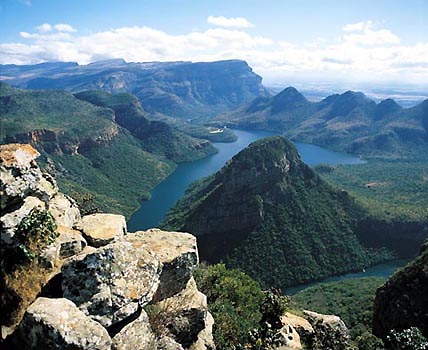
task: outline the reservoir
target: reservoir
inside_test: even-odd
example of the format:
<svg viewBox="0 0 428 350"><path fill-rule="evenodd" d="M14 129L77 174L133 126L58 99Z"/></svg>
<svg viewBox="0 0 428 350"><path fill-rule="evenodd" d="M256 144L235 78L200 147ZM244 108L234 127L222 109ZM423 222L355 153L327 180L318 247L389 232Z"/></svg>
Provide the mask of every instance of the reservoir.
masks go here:
<svg viewBox="0 0 428 350"><path fill-rule="evenodd" d="M218 149L218 153L196 161L183 163L179 164L175 171L155 188L151 191L151 200L140 202L140 207L131 217L127 224L129 232L156 227L166 214L171 207L184 195L185 191L190 184L197 180L210 175L221 169L228 160L251 143L259 139L275 135L274 133L265 131L247 130L234 130L237 137L237 141L230 143L214 143L214 146ZM322 163L334 165L339 164L358 164L364 162L360 159L352 155L331 151L324 148L309 144L295 143L301 157L304 162L311 166Z"/></svg>

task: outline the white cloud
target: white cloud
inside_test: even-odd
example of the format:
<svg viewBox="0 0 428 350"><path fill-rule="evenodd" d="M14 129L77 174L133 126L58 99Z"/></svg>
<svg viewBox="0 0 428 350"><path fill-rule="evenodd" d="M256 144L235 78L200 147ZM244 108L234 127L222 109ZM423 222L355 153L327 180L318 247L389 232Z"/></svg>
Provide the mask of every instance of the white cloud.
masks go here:
<svg viewBox="0 0 428 350"><path fill-rule="evenodd" d="M353 33L344 35L344 40L350 43L361 45L375 45L396 44L400 43L400 39L393 33L390 30L386 29L375 30L373 22L369 20L369 21L345 25L342 29L346 32L351 32Z"/></svg>
<svg viewBox="0 0 428 350"><path fill-rule="evenodd" d="M263 36L253 35L241 29L213 28L203 31L193 31L187 34L175 35L145 26L123 27L82 36L75 32L65 31L60 27L52 26L56 30L35 33L21 32L23 43L0 43L0 63L29 64L51 61L75 61L82 65L98 60L112 58L122 58L129 62L166 61L210 61L226 59L244 59L253 67L255 71L271 81L279 79L305 77L336 79L354 79L374 81L388 79L411 83L426 83L428 79L428 67L422 58L428 57L428 42L411 45L402 45L398 37L388 29L375 29L370 21L365 21L362 30L344 31L343 36L336 39L314 38L312 42L295 43L285 36L279 41Z"/></svg>
<svg viewBox="0 0 428 350"><path fill-rule="evenodd" d="M214 17L216 16L210 16L207 18L207 22L214 25L224 27L245 28L253 27L254 25L245 18L241 17L234 17L229 18L222 16Z"/></svg>
<svg viewBox="0 0 428 350"><path fill-rule="evenodd" d="M344 28L341 28L345 31L362 31L364 29L366 22L358 22L356 23L348 24L342 27Z"/></svg>
<svg viewBox="0 0 428 350"><path fill-rule="evenodd" d="M42 32L47 32L52 31L52 26L50 24L46 23L43 24L36 27L37 31Z"/></svg>
<svg viewBox="0 0 428 350"><path fill-rule="evenodd" d="M74 32L76 31L71 25L62 23L58 23L60 24L56 24L54 27L57 31L64 32Z"/></svg>

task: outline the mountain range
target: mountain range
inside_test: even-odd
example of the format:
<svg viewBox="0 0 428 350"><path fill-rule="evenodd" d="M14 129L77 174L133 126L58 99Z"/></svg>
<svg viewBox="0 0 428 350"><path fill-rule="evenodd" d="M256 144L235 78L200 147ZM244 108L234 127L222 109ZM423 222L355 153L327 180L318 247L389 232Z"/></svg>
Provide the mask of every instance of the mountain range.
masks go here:
<svg viewBox="0 0 428 350"><path fill-rule="evenodd" d="M428 159L428 99L416 106L409 108L403 108L390 98L377 103L370 99L360 92L348 91L342 94L331 95L318 102L309 101L298 91L292 87L288 87L273 97L261 96L233 112L224 114L216 118L218 123L240 128L269 130L283 133L293 141L315 144L328 148L368 157L401 158L402 157Z"/></svg>
<svg viewBox="0 0 428 350"><path fill-rule="evenodd" d="M7 83L17 87L31 89L57 89L78 92L89 90L102 90L110 93L127 92L134 94L139 100L148 113L165 115L170 117L197 118L214 115L236 107L261 95L268 95L267 91L261 84L262 78L253 72L246 62L238 60L221 61L204 63L178 62L127 63L121 59L116 59L92 63L87 65L63 62L44 63L36 65L0 65L1 75L0 79Z"/></svg>

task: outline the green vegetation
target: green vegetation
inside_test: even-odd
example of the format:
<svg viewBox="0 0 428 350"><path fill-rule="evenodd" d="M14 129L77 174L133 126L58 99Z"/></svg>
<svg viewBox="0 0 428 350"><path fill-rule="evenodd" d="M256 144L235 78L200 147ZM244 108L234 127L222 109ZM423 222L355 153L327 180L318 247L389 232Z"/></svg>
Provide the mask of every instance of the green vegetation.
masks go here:
<svg viewBox="0 0 428 350"><path fill-rule="evenodd" d="M259 284L244 273L237 270L227 269L224 264L219 264L206 267L202 267L195 272L195 277L199 290L207 295L209 309L213 316L215 321L214 332L214 339L218 350L232 349L240 344L243 344L249 341L249 331L257 327L262 316L260 309L264 296Z"/></svg>
<svg viewBox="0 0 428 350"><path fill-rule="evenodd" d="M342 94L331 95L318 102L310 102L293 87L289 87L272 97L259 97L238 110L228 114L217 117L218 122L222 124L228 123L237 127L282 132L291 139L296 141L318 145L331 149L362 155L367 158L410 159L428 159L427 149L428 145L428 99L416 106L404 109L391 99L384 100L377 104L360 92L348 91Z"/></svg>
<svg viewBox="0 0 428 350"><path fill-rule="evenodd" d="M160 121L149 121L138 100L135 96L127 93L113 94L97 90L98 91L87 91L79 93L75 95L78 99L84 100L101 107L106 107L110 108L114 111L116 123L125 128L135 137L142 141L141 146L148 152L163 156L175 162L191 161L202 158L217 151L208 141L196 139L183 133L173 129L165 123Z"/></svg>
<svg viewBox="0 0 428 350"><path fill-rule="evenodd" d="M315 170L325 179L333 185L337 187L342 188L348 192L353 196L374 215L381 218L408 220L422 220L428 218L428 162L392 161L370 161L364 164L329 166L323 165L315 167Z"/></svg>
<svg viewBox="0 0 428 350"><path fill-rule="evenodd" d="M367 277L361 278L349 279L337 282L323 283L305 289L296 294L292 298L292 303L293 307L310 310L321 313L338 315L345 323L350 330L351 338L357 343L362 340L358 337L365 336L371 333L373 310L373 303L376 291L386 280L385 278Z"/></svg>
<svg viewBox="0 0 428 350"><path fill-rule="evenodd" d="M46 264L46 260L43 256L43 251L57 236L56 225L52 217L48 211L33 209L20 223L15 233L18 244L16 247L1 247L0 262L0 308L2 311L0 315L0 322L4 325L10 325L18 322L24 314L25 310L34 300L49 279L52 272L50 264Z"/></svg>
<svg viewBox="0 0 428 350"><path fill-rule="evenodd" d="M61 155L43 153L47 158L52 159L55 165L56 179L61 191L72 196L85 211L90 212L98 211L130 215L138 206L139 199L150 197L149 191L176 168L174 162L162 161L157 157L143 150L139 142L125 131L103 147L96 147L84 154L69 155L65 154Z"/></svg>
<svg viewBox="0 0 428 350"><path fill-rule="evenodd" d="M41 166L56 175L60 188L64 193L74 196L85 212L104 211L123 214L128 216L137 208L140 198L149 198L149 191L173 171L176 165L172 160L179 161L191 160L203 157L215 151L213 147L208 141L195 139L173 130L164 123L147 121L137 100L133 95L127 94L112 95L101 92L80 93L80 100L68 92L58 91L45 91L19 90L0 83L0 112L2 119L0 143L16 142L33 144L43 156L40 158ZM99 105L82 100L86 98Z"/></svg>
<svg viewBox="0 0 428 350"><path fill-rule="evenodd" d="M222 169L214 175L192 185L184 196L168 214L161 225L168 229L183 230L197 235L201 258L211 262L224 261L228 267L241 269L261 283L263 287L275 287L283 289L287 287L366 267L391 258L391 253L384 249L365 249L358 239L356 233L358 219L367 215L366 211L360 206L344 191L336 190L324 181L301 161L293 145L283 137L274 137L255 142L237 155Z"/></svg>

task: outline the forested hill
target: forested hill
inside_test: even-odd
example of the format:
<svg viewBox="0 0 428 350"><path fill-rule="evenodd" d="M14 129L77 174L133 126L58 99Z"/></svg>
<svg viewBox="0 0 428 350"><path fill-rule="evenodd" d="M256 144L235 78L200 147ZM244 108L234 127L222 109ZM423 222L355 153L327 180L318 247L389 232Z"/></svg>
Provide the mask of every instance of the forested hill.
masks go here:
<svg viewBox="0 0 428 350"><path fill-rule="evenodd" d="M168 214L162 225L167 228L187 231L197 235L202 259L211 262L222 260L232 267L238 267L268 286L283 287L363 268L390 256L384 249L375 251L365 248L357 237L357 219L367 215L346 192L333 189L301 161L293 144L282 137L274 137L255 142L238 154L219 172L192 185L186 194Z"/></svg>

